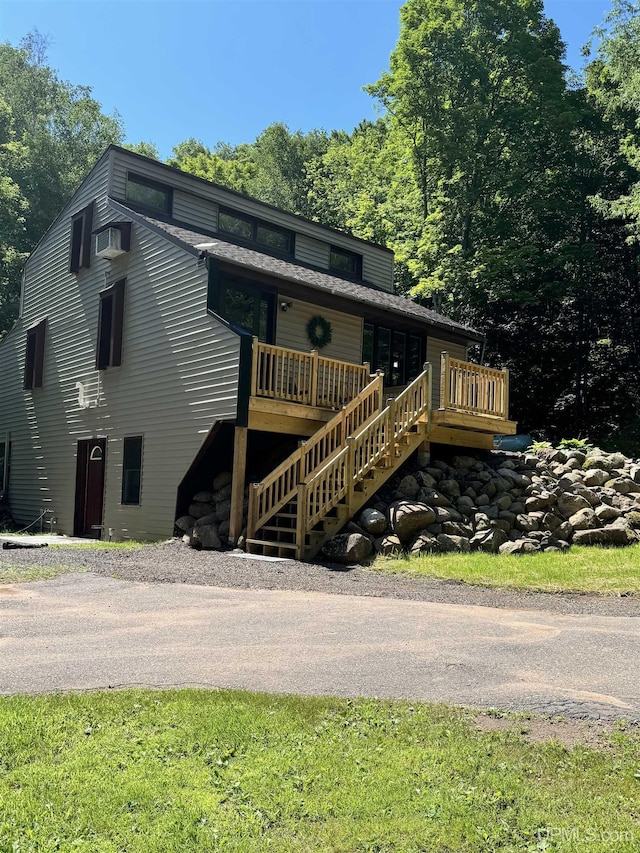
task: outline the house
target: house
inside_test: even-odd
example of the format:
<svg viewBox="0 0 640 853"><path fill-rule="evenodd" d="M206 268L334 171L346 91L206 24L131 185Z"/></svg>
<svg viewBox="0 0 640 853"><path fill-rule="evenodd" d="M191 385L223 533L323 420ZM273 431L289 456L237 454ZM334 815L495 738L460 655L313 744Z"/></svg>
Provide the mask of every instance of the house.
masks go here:
<svg viewBox="0 0 640 853"><path fill-rule="evenodd" d="M494 433L514 433L516 424L508 420L507 373L467 363L468 346L482 342L481 334L393 293L393 254L387 249L309 221L116 146L110 146L35 248L24 269L20 317L0 343L0 491L8 492L14 517L25 526L41 516L46 529L83 536L156 540L169 537L195 490L210 487L215 474L233 469L229 536L234 542L241 532L243 495L249 482L249 550L310 556L406 455L433 442L491 448Z"/></svg>

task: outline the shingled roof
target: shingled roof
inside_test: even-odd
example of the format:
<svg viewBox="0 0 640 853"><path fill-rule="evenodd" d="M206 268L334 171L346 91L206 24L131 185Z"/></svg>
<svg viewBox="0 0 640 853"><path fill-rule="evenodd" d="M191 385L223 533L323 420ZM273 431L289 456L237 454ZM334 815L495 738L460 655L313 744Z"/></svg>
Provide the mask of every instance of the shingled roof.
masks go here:
<svg viewBox="0 0 640 853"><path fill-rule="evenodd" d="M136 212L116 201L110 200L112 206L141 224L151 229L196 255L205 250L207 255L253 271L272 275L288 282L296 283L323 293L400 316L405 320L424 323L465 336L471 340L482 340L483 336L471 327L456 322L411 300L386 291L347 280L309 266L275 257L256 250L222 240L216 235L200 233L183 226L150 217Z"/></svg>

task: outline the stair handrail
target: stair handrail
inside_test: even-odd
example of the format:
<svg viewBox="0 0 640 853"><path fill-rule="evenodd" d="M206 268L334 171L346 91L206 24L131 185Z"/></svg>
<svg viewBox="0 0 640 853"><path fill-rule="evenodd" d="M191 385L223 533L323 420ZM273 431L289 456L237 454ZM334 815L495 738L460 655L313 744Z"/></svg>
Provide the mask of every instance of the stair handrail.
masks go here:
<svg viewBox="0 0 640 853"><path fill-rule="evenodd" d="M378 372L365 388L306 441L301 442L300 446L261 481L250 485L249 497L247 537L251 538L281 508L296 495L299 483L314 473L335 451L345 441L346 437L359 429L381 408L384 376Z"/></svg>
<svg viewBox="0 0 640 853"><path fill-rule="evenodd" d="M328 512L338 504L347 491L363 478L426 413L429 421L431 406L431 365L427 362L422 373L374 418L362 426L345 447L328 459L326 463L299 485L298 519L303 537ZM302 549L302 537L297 545ZM415 405L410 405L412 399Z"/></svg>

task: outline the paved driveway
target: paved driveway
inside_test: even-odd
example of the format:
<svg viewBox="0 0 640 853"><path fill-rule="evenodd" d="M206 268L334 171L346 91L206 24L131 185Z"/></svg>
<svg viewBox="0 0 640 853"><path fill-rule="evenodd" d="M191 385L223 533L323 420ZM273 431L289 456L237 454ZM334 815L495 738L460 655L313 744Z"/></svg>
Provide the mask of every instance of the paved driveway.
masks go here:
<svg viewBox="0 0 640 853"><path fill-rule="evenodd" d="M640 718L640 617L570 616L533 611L286 591L237 590L188 585L133 583L87 574L71 574L49 581L0 587L0 694L142 685L158 687L188 685L243 688L260 691L392 697L533 710L571 715Z"/></svg>

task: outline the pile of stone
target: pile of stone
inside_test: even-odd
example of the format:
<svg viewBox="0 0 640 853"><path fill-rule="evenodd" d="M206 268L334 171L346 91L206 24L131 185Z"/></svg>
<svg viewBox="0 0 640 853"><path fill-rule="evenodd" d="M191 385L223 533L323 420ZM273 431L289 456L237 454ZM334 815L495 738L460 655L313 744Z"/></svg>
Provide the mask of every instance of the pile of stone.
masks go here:
<svg viewBox="0 0 640 853"><path fill-rule="evenodd" d="M477 457L462 455L454 456L450 462L433 461L426 467L405 468L377 493L370 504L348 525L347 530L325 543L323 555L331 561L349 563L360 562L375 552L383 554L402 552L411 554L479 551L514 554L567 550L572 545L626 545L640 540L640 461L599 450L549 450L525 454L494 452Z"/></svg>
<svg viewBox="0 0 640 853"><path fill-rule="evenodd" d="M232 475L229 471L217 475L213 481L211 491L200 491L194 495L187 514L177 519L175 523L176 533L184 542L192 547L217 550L223 548L228 540L231 505ZM245 494L243 527L246 523L247 499Z"/></svg>

